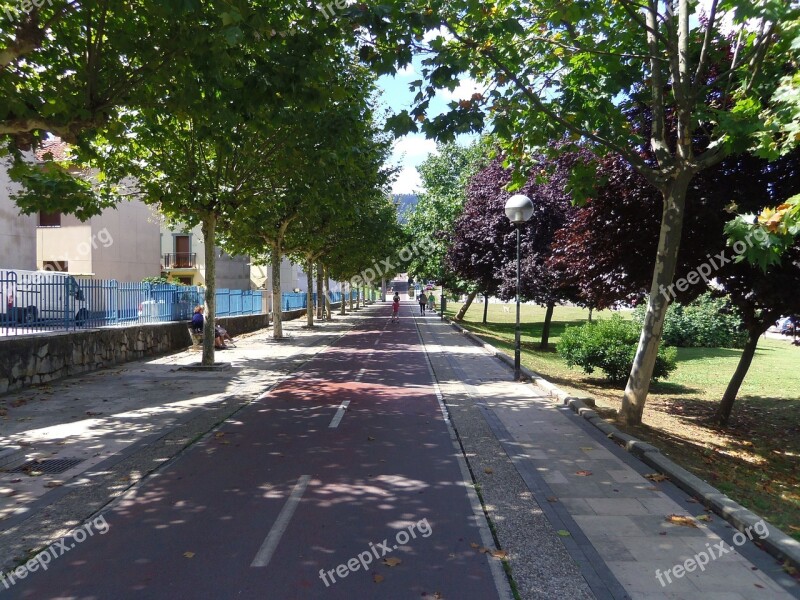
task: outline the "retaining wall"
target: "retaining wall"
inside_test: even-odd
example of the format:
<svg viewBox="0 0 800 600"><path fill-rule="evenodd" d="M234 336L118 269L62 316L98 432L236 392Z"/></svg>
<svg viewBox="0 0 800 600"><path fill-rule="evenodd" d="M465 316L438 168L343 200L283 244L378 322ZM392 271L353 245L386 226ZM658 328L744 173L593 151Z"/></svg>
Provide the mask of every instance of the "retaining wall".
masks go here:
<svg viewBox="0 0 800 600"><path fill-rule="evenodd" d="M0 338L0 393L47 382L67 376L95 370L110 365L182 350L192 344L188 331L188 321L144 324L124 327L44 333L37 335ZM269 322L267 314L219 318L218 322L233 336L267 327Z"/></svg>

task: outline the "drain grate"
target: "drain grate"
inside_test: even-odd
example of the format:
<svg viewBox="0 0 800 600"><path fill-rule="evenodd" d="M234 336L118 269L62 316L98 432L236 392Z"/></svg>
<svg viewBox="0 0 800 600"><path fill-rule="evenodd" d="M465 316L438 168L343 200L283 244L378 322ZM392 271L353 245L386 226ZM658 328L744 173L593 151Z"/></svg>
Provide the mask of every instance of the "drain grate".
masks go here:
<svg viewBox="0 0 800 600"><path fill-rule="evenodd" d="M64 458L62 459L55 459L33 460L27 462L8 471L11 473L29 473L33 471L48 474L60 474L82 462L85 459L73 458Z"/></svg>

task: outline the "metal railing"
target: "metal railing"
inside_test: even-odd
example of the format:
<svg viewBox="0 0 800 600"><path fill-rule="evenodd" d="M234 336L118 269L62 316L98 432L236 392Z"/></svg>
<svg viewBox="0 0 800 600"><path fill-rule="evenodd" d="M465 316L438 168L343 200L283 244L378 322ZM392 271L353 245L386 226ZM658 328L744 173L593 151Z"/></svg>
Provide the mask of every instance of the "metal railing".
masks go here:
<svg viewBox="0 0 800 600"><path fill-rule="evenodd" d="M196 268L196 253L168 253L163 255L163 269L191 269Z"/></svg>
<svg viewBox="0 0 800 600"><path fill-rule="evenodd" d="M0 319L0 335L18 335L57 331L148 323L190 320L195 306L203 303L205 291L202 287L92 279L59 273L0 270L0 292L6 305ZM216 293L217 317L262 314L262 291L218 289Z"/></svg>
<svg viewBox="0 0 800 600"><path fill-rule="evenodd" d="M283 312L288 312L307 308L307 296L306 292L290 292L281 294L281 308ZM342 293L338 291L328 293L332 304L340 303L342 297ZM317 292L312 293L313 306L318 306L317 297ZM351 298L356 299L356 291L351 291Z"/></svg>

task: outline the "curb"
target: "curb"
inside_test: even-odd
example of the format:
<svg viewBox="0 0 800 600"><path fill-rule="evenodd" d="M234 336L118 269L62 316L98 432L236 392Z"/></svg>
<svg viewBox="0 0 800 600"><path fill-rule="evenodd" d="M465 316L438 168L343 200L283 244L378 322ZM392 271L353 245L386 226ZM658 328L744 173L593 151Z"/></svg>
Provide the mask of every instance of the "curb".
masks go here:
<svg viewBox="0 0 800 600"><path fill-rule="evenodd" d="M601 418L594 409L594 399L573 397L545 379L541 375L521 366L522 373L560 403L570 408L630 453L667 476L676 486L690 494L725 520L740 532L745 533L748 528L752 529L760 521L767 526L767 536L759 539L759 546L777 559L800 570L800 543L753 512L737 503L715 488L666 457L655 447L621 431L617 427ZM513 368L514 359L447 318L449 324L492 355Z"/></svg>
<svg viewBox="0 0 800 600"><path fill-rule="evenodd" d="M5 446L0 448L0 470L10 467L14 467L18 463L23 461L25 457L25 453L22 447L18 446Z"/></svg>

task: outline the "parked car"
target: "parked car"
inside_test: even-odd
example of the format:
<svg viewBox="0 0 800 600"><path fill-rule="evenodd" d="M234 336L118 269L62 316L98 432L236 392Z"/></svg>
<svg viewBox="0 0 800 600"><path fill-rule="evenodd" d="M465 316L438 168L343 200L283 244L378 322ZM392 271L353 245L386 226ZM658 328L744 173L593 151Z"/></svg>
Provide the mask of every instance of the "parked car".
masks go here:
<svg viewBox="0 0 800 600"><path fill-rule="evenodd" d="M425 285L427 286L425 287L426 291L429 291L434 289L434 285L429 283L429 284Z"/></svg>

